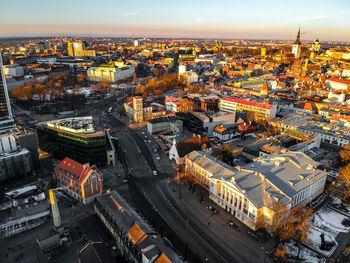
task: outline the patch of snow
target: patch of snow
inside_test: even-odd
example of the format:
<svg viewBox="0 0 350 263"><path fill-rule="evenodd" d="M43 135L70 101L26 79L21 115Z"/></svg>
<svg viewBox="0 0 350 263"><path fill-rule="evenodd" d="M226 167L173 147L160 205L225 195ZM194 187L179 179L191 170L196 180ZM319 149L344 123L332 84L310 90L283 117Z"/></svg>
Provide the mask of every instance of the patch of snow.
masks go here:
<svg viewBox="0 0 350 263"><path fill-rule="evenodd" d="M326 256L330 256L334 251L337 248L338 244L335 238L338 234L330 233L329 233L323 230L315 228L316 227L310 227L309 231L308 232L308 239L305 243L320 253ZM320 234L324 234L324 238L327 243L331 243L330 242L334 243L334 246L329 250L322 250L320 249L321 243L321 239Z"/></svg>
<svg viewBox="0 0 350 263"><path fill-rule="evenodd" d="M300 253L299 251L299 247L297 243L293 240L291 240L286 243L286 248L288 257L296 258L298 255L299 252L299 258L298 262L311 263L317 263L321 262L324 263L327 261L324 259L319 259L317 256L317 254L310 250L305 247L301 246L300 249Z"/></svg>
<svg viewBox="0 0 350 263"><path fill-rule="evenodd" d="M332 232L338 234L338 232L348 232L350 231L350 227L346 226L343 225L342 222L344 219L348 219L348 217L337 212L327 207L325 207L316 212L314 216L313 225L318 228L323 229L327 228Z"/></svg>
<svg viewBox="0 0 350 263"><path fill-rule="evenodd" d="M20 195L33 190L37 190L37 186L35 185L29 185L31 186L27 186L25 187L19 188L6 192L5 194L13 198L15 198Z"/></svg>
<svg viewBox="0 0 350 263"><path fill-rule="evenodd" d="M43 192L39 194L34 196L33 197L35 201L41 201L46 199L45 192L44 194Z"/></svg>
<svg viewBox="0 0 350 263"><path fill-rule="evenodd" d="M342 201L341 200L339 197L331 196L332 202L332 204L341 204Z"/></svg>

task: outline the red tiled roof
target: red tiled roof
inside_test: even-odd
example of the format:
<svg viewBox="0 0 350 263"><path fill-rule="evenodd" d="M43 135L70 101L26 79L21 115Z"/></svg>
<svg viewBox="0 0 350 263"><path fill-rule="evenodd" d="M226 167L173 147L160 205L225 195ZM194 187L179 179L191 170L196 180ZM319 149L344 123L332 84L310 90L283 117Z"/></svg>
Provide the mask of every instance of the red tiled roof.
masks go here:
<svg viewBox="0 0 350 263"><path fill-rule="evenodd" d="M174 102L180 99L174 97L168 96L167 96L165 100L165 102Z"/></svg>
<svg viewBox="0 0 350 263"><path fill-rule="evenodd" d="M79 183L84 183L93 170L88 164L83 165L67 157L59 163L55 168L55 171L62 169L67 171L71 173L72 174L75 181L79 181Z"/></svg>
<svg viewBox="0 0 350 263"><path fill-rule="evenodd" d="M332 79L328 79L328 81L331 81L340 83L348 85L350 85L350 80L346 80L335 78L330 78Z"/></svg>
<svg viewBox="0 0 350 263"><path fill-rule="evenodd" d="M241 99L237 99L233 97L227 97L227 98L220 99L223 100L231 102L235 102L236 103L248 105L260 108L269 109L270 109L274 106L271 104L260 102L252 101Z"/></svg>

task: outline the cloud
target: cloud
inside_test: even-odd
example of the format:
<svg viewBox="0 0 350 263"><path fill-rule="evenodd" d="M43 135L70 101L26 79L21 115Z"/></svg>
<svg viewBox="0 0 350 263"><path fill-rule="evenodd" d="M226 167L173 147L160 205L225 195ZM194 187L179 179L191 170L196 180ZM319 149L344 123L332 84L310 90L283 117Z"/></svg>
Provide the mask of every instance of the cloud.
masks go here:
<svg viewBox="0 0 350 263"><path fill-rule="evenodd" d="M204 21L206 19L202 17L198 17L193 20L198 21Z"/></svg>
<svg viewBox="0 0 350 263"><path fill-rule="evenodd" d="M319 15L317 16L312 16L308 17L298 18L297 21L308 21L317 20L321 20L330 18L330 16L326 15Z"/></svg>
<svg viewBox="0 0 350 263"><path fill-rule="evenodd" d="M119 16L125 17L130 16L137 16L138 14L138 12L125 12L127 13L123 13Z"/></svg>
<svg viewBox="0 0 350 263"><path fill-rule="evenodd" d="M346 15L350 14L350 11L340 11L342 12L337 12L338 15Z"/></svg>
<svg viewBox="0 0 350 263"><path fill-rule="evenodd" d="M193 19L193 20L197 22L210 23L216 23L219 21L216 19L201 17L197 17Z"/></svg>

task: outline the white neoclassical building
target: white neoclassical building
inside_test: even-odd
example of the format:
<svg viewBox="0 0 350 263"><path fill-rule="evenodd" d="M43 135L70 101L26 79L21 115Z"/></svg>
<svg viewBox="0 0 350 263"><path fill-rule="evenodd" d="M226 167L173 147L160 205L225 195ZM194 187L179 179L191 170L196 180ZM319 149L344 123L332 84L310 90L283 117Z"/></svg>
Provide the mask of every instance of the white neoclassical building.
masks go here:
<svg viewBox="0 0 350 263"><path fill-rule="evenodd" d="M268 158L264 157L260 157L253 160L253 162L241 167L232 167L213 157L202 151L193 151L185 157L185 167L186 171L194 180L203 185L208 189L210 199L222 207L234 216L251 228L256 229L258 217L262 216L267 224L271 226L274 213L272 209L274 202L282 202L289 208L299 205L305 205L311 201L323 192L326 179L327 173L321 170L317 169L317 163L306 155L300 152L288 152L272 154Z"/></svg>

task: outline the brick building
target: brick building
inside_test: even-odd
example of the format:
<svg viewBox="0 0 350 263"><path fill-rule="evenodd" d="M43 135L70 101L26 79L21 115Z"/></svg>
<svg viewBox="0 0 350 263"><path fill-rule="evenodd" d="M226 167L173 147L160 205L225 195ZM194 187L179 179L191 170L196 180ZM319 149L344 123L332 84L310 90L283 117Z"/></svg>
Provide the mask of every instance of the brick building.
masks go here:
<svg viewBox="0 0 350 263"><path fill-rule="evenodd" d="M103 190L103 181L102 174L95 165L91 166L87 163L83 165L67 157L57 165L54 170L54 174L58 184L70 195L74 198L86 204L92 201L96 195L101 194Z"/></svg>

